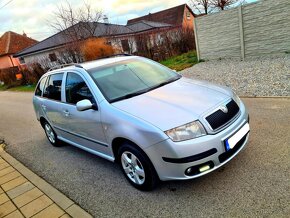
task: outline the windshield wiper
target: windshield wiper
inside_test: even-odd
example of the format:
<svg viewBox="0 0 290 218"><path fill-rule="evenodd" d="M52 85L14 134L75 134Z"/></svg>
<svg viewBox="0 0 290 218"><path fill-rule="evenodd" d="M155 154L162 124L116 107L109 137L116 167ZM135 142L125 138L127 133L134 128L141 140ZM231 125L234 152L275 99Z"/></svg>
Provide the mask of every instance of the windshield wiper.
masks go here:
<svg viewBox="0 0 290 218"><path fill-rule="evenodd" d="M146 89L145 89L135 92L119 97L112 100L109 102L111 103L122 100L134 97L135 96L148 92L150 89L148 88Z"/></svg>
<svg viewBox="0 0 290 218"><path fill-rule="evenodd" d="M170 79L157 85L150 88L150 90L152 90L163 86L170 83L175 81L181 78L181 75L177 75L179 76Z"/></svg>

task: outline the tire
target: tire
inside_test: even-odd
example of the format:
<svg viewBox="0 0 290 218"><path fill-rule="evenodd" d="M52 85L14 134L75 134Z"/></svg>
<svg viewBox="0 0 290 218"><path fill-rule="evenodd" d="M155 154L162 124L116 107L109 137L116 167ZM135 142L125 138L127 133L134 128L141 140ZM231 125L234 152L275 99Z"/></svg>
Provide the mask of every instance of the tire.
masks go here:
<svg viewBox="0 0 290 218"><path fill-rule="evenodd" d="M61 145L61 144L60 140L57 139L57 135L53 129L52 128L50 124L46 121L44 122L43 123L43 127L48 140L52 145L56 147L60 147Z"/></svg>
<svg viewBox="0 0 290 218"><path fill-rule="evenodd" d="M158 185L159 179L157 174L151 162L145 153L129 143L125 143L119 148L118 153L118 159L123 173L131 185L140 190L144 191L148 191L152 190Z"/></svg>

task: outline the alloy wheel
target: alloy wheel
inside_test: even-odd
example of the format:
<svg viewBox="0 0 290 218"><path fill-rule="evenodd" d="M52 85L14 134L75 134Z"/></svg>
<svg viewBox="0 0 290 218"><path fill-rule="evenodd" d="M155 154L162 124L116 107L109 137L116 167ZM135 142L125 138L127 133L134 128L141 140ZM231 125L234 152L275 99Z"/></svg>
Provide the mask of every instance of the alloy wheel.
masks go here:
<svg viewBox="0 0 290 218"><path fill-rule="evenodd" d="M141 163L137 157L132 153L127 151L125 151L121 156L121 161L123 169L128 178L134 183L138 185L142 185L145 181L145 172L143 167Z"/></svg>
<svg viewBox="0 0 290 218"><path fill-rule="evenodd" d="M55 135L50 125L46 123L45 126L45 131L48 138L51 143L54 144L56 142Z"/></svg>

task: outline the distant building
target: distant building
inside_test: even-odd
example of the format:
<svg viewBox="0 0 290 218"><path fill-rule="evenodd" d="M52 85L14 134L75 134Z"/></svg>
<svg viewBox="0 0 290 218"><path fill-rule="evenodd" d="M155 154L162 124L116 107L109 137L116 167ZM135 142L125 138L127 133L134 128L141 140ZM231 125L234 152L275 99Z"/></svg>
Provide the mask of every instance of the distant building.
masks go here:
<svg viewBox="0 0 290 218"><path fill-rule="evenodd" d="M187 4L183 4L178 6L164 10L154 13L150 13L147 15L132 19L131 19L127 21L127 25L131 25L135 23L137 23L141 21L149 21L153 22L166 23L171 25L176 28L188 28L192 30L193 30L193 23L195 15L188 5Z"/></svg>
<svg viewBox="0 0 290 218"><path fill-rule="evenodd" d="M0 37L0 69L3 69L15 67L19 67L21 65L21 61L17 58L13 57L14 54L20 51L37 43L37 41L26 36L26 34L21 35L11 31L9 31L5 33Z"/></svg>
<svg viewBox="0 0 290 218"><path fill-rule="evenodd" d="M64 56L70 56L63 53L66 48L73 46L78 42L82 42L88 39L95 38L103 38L109 44L119 53L121 52L134 54L141 50L144 46L154 46L153 39L159 38L162 42L162 34L171 31L181 30L185 29L193 31L193 24L194 14L190 8L185 4L179 6L155 13L129 20L128 21L127 25L117 25L108 23L108 18L105 16L105 23L96 22L92 23L78 23L63 31L59 32L36 44L15 54L14 57L19 57L23 62L28 64L33 63L39 63L43 60L49 61L51 66L57 65L60 62L75 62L74 58L68 60L64 60ZM149 42L145 42L141 39L144 35ZM193 44L195 43L193 39Z"/></svg>

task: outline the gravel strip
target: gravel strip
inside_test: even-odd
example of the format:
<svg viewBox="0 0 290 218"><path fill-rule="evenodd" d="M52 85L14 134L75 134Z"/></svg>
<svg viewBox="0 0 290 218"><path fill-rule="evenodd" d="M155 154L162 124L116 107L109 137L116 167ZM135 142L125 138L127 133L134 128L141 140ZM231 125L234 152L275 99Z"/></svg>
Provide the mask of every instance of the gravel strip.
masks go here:
<svg viewBox="0 0 290 218"><path fill-rule="evenodd" d="M180 73L186 77L202 80L206 80L214 83L231 87L238 95L243 96L290 96L290 55L282 58L264 59L248 60L244 61L230 60L222 60L203 62L182 71Z"/></svg>

